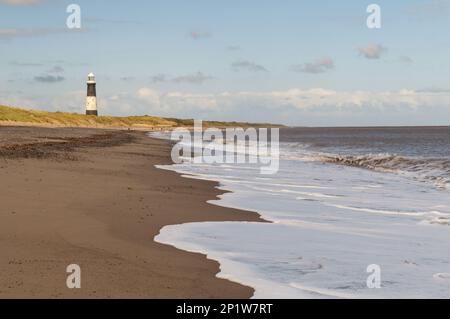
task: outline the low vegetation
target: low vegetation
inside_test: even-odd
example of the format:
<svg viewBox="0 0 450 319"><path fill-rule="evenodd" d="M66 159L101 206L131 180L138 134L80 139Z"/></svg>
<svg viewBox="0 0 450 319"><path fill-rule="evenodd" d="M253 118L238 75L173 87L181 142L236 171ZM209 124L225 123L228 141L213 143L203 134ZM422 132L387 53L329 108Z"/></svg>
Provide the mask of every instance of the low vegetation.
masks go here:
<svg viewBox="0 0 450 319"><path fill-rule="evenodd" d="M151 126L173 126L177 123L157 117L149 116L123 117L99 116L98 117L72 113L58 112L49 112L33 110L29 110L4 106L0 106L0 122L26 123L47 125L64 126L86 127L95 126L122 127L128 127L136 125Z"/></svg>
<svg viewBox="0 0 450 319"><path fill-rule="evenodd" d="M131 128L166 127L193 126L193 119L187 119L164 118L152 116L136 116L124 117L102 116L87 116L82 114L59 112L49 112L34 110L23 109L19 108L0 105L0 124L30 124L47 126L88 127L127 127ZM250 126L265 127L275 125L263 124L258 124L231 122L224 122L211 121L203 123L205 127L224 127L235 126L246 127Z"/></svg>

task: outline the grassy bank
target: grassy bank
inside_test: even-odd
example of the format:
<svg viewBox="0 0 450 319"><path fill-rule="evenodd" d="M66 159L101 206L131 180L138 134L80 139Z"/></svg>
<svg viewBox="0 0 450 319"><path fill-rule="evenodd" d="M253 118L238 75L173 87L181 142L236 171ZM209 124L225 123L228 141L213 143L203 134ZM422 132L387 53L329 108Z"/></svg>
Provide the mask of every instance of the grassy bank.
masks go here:
<svg viewBox="0 0 450 319"><path fill-rule="evenodd" d="M46 125L65 126L83 127L98 126L123 127L142 126L166 126L170 127L177 124L174 122L157 117L149 116L127 117L121 117L101 116L97 117L93 116L88 116L80 114L59 112L47 112L34 110L30 110L4 106L0 106L0 122L25 123Z"/></svg>
<svg viewBox="0 0 450 319"><path fill-rule="evenodd" d="M133 128L168 127L193 126L193 120L187 119L164 118L152 116L136 116L124 117L102 116L88 116L74 113L56 112L49 112L24 109L0 105L0 123L12 125L17 124L24 124L48 126L71 127L98 127ZM242 123L236 122L215 122L204 122L204 126L215 127L219 127L238 126L243 127L254 126L258 127L277 126L279 125Z"/></svg>

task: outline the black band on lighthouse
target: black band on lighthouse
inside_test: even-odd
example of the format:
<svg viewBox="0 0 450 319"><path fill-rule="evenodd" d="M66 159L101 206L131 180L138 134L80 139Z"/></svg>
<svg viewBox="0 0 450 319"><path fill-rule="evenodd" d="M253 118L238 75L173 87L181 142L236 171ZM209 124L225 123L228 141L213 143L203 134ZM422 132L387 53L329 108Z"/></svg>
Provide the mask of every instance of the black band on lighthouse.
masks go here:
<svg viewBox="0 0 450 319"><path fill-rule="evenodd" d="M89 115L98 116L98 112L97 110L93 111L91 110L87 110L86 113L86 115Z"/></svg>
<svg viewBox="0 0 450 319"><path fill-rule="evenodd" d="M95 97L96 95L96 84L94 83L89 83L87 89L87 96Z"/></svg>

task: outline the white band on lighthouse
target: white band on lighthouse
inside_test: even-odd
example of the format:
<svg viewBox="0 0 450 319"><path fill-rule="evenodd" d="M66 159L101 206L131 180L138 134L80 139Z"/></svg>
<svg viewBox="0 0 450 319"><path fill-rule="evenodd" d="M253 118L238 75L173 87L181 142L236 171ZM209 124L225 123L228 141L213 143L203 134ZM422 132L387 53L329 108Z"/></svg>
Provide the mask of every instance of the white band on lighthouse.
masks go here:
<svg viewBox="0 0 450 319"><path fill-rule="evenodd" d="M97 104L96 97L94 96L88 96L86 100L86 110L89 111L97 111Z"/></svg>

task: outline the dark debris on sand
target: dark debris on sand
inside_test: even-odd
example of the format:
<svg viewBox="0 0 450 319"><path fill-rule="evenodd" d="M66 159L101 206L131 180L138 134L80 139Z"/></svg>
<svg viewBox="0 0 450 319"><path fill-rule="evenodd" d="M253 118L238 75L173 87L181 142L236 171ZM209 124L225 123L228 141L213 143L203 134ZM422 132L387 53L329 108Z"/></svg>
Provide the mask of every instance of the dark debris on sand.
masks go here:
<svg viewBox="0 0 450 319"><path fill-rule="evenodd" d="M91 129L67 129L27 128L9 128L2 127L0 130L0 158L7 159L32 158L40 158L60 160L76 160L75 156L71 154L73 150L86 147L107 147L120 145L134 141L136 137L132 133L121 131L106 131Z"/></svg>

